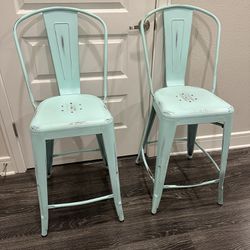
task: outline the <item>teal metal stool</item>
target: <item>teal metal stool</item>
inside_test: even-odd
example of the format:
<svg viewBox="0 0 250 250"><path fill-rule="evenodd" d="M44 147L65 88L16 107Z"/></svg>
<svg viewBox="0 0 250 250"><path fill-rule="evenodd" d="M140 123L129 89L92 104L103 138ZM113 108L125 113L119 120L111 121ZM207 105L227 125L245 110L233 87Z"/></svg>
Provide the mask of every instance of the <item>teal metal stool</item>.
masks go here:
<svg viewBox="0 0 250 250"><path fill-rule="evenodd" d="M226 169L231 133L233 107L215 95L218 59L221 27L218 18L211 13L203 9L186 5L170 5L172 6L158 8L148 13L142 20L140 25L140 29L144 51L148 82L152 99L152 105L150 112L143 134L136 163L139 163L141 157L154 185L152 207L151 213L156 214L162 195L163 189L186 188L201 186L211 184L218 183L218 203L223 205L223 186ZM217 28L217 36L215 54L214 77L211 91L196 87L186 86L185 77L188 56L193 13L195 11L205 14L210 17L215 21ZM188 125L188 133L187 138L179 138L187 141L187 146L188 158L192 158L194 145L198 146L209 158L216 167L218 171L218 178L195 184L189 185L166 185L165 181L172 144L174 140L175 133L177 125ZM165 83L166 87L159 89L154 93L152 83L152 79L146 39L143 25L149 17L156 13L162 13L163 19L165 67ZM209 154L195 141L198 124L211 123L223 127L223 136L221 162L219 167ZM144 153L144 148L148 142L148 138L155 116L157 115L159 122L159 127L155 176L153 176L147 163Z"/></svg>
<svg viewBox="0 0 250 250"><path fill-rule="evenodd" d="M31 101L36 111L30 126L34 156L36 165L35 169L39 200L41 220L41 235L46 237L48 229L48 210L54 208L68 207L87 204L107 199L114 199L115 207L120 221L124 220L121 198L117 160L113 119L105 104L107 93L107 55L108 37L106 25L102 19L95 15L80 9L64 7L52 7L38 10L22 17L15 23L14 30L14 37L25 80ZM107 162L112 188L112 194L87 200L69 203L57 204L48 204L47 181L47 176L50 174L53 160L53 139L78 136L91 135L96 134L104 161ZM34 99L32 94L29 76L25 64L18 38L17 31L18 26L25 20L37 14L42 14L47 32L49 44L57 80L60 96L51 97L38 104ZM97 20L103 30L104 38L104 64L103 68L104 92L104 101L94 95L80 94L80 79L79 66L78 43L78 14Z"/></svg>

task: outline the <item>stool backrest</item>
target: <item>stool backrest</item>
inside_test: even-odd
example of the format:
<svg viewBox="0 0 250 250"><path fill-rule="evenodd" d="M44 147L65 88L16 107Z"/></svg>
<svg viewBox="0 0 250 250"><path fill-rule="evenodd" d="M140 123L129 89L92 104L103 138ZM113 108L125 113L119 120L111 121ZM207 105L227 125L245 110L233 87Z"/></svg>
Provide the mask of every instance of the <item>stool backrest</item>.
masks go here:
<svg viewBox="0 0 250 250"><path fill-rule="evenodd" d="M25 64L23 55L17 33L18 26L25 20L35 15L42 14L44 21L47 33L50 50L54 67L60 95L75 94L80 94L80 67L79 62L78 39L78 14L81 14L90 18L97 20L102 28L102 31L104 36L103 69L104 91L103 95L105 101L107 96L107 58L108 34L106 25L102 19L95 15L84 10L75 8L65 7L49 7L32 12L23 16L15 22L13 33L16 46L24 76L27 87L32 104L36 109L37 105L32 94L30 81L28 72Z"/></svg>
<svg viewBox="0 0 250 250"><path fill-rule="evenodd" d="M214 72L212 88L212 92L214 92L216 87L217 73L217 69L219 52L220 36L221 30L221 26L220 22L217 17L208 11L200 8L188 5L172 5L158 8L148 13L142 20L140 25L140 29L144 51L149 86L151 94L154 95L152 83L151 66L149 59L147 42L146 41L144 28L143 26L149 17L157 13L161 12L163 16L164 47L165 69L165 80L166 86L172 86L185 85L185 79L189 50L190 40L192 29L193 12L196 11L204 14L210 17L215 21L217 28L217 34L215 54Z"/></svg>

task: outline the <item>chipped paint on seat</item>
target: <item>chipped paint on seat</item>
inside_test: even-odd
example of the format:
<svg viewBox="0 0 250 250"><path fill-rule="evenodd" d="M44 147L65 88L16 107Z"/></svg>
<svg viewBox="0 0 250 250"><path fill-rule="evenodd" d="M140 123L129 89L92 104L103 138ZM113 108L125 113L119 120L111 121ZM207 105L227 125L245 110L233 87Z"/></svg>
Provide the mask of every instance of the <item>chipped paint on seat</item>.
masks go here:
<svg viewBox="0 0 250 250"><path fill-rule="evenodd" d="M95 126L104 125L108 123L112 123L113 119L110 113L101 99L95 96L91 95L84 94L80 95L79 94L75 95L68 95L52 97L47 99L40 103L36 111L36 113L31 123L31 128L33 132L38 131L40 132L43 131L63 130L72 129L72 127L80 127Z"/></svg>
<svg viewBox="0 0 250 250"><path fill-rule="evenodd" d="M214 94L209 91L205 89L196 87L188 86L175 86L169 87L162 88L156 91L154 101L158 106L164 116L175 117L189 117L209 115L214 115L216 110L216 115L231 113L234 111L233 107L229 104Z"/></svg>

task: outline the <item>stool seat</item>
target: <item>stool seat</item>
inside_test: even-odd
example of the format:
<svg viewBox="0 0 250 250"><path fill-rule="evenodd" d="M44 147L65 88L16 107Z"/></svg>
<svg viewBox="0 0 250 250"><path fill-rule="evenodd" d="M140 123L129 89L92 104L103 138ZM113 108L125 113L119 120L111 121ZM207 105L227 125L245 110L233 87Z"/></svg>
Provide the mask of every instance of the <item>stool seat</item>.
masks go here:
<svg viewBox="0 0 250 250"><path fill-rule="evenodd" d="M84 128L90 126L96 126L114 122L113 121L113 118L102 100L96 96L84 94L76 94L74 95L67 95L52 97L47 99L40 103L33 118L31 123L31 127L33 131L43 131L64 130L71 129L76 127L80 127Z"/></svg>
<svg viewBox="0 0 250 250"><path fill-rule="evenodd" d="M156 91L154 95L155 97L154 99L159 108L164 116L171 117L194 117L198 116L222 114L232 113L234 110L232 106L214 94L207 90L198 87L188 86L174 86L162 88Z"/></svg>

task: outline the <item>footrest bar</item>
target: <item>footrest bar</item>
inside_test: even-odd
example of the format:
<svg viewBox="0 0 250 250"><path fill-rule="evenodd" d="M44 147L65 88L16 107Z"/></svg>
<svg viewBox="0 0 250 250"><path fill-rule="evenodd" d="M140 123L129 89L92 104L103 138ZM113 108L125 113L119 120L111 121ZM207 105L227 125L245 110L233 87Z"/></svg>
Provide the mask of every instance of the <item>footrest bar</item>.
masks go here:
<svg viewBox="0 0 250 250"><path fill-rule="evenodd" d="M164 185L164 189L176 189L187 188L191 188L196 187L203 186L211 184L214 184L219 182L219 179L215 179L213 180L207 181L196 184L184 185Z"/></svg>
<svg viewBox="0 0 250 250"><path fill-rule="evenodd" d="M217 179L215 180L214 180L203 182L198 184L188 185L164 185L164 188L168 189L173 188L186 188L197 187L211 184L216 183L218 183L219 180ZM155 180L153 174L148 164L145 155L143 147L141 150L141 155L144 165L145 168L150 178L153 182L154 184ZM220 169L218 165L209 153L206 151L195 141L195 145L207 156L216 168L219 173L220 171ZM175 141L187 141L187 138L176 138ZM158 142L156 141L151 141L146 144L148 144Z"/></svg>
<svg viewBox="0 0 250 250"><path fill-rule="evenodd" d="M98 148L87 148L89 149L85 148L87 149L82 149L75 151L62 152L62 153L53 154L53 158L60 157L60 156L64 156L74 154L78 154L86 152L91 152L100 151L100 149Z"/></svg>
<svg viewBox="0 0 250 250"><path fill-rule="evenodd" d="M216 162L214 160L208 152L206 151L195 141L195 145L207 156L214 165L216 168L219 173L220 171L220 169Z"/></svg>
<svg viewBox="0 0 250 250"><path fill-rule="evenodd" d="M145 157L144 150L143 147L141 151L142 159L144 163L145 168L150 178L153 182L154 184L155 178L154 180L153 174L149 166L148 165L146 158Z"/></svg>
<svg viewBox="0 0 250 250"><path fill-rule="evenodd" d="M84 205L91 203L100 201L108 199L114 198L114 195L112 194L104 196L102 196L100 197L87 200L75 202L67 203L56 204L52 204L48 205L49 210L50 209L59 208L75 206Z"/></svg>

